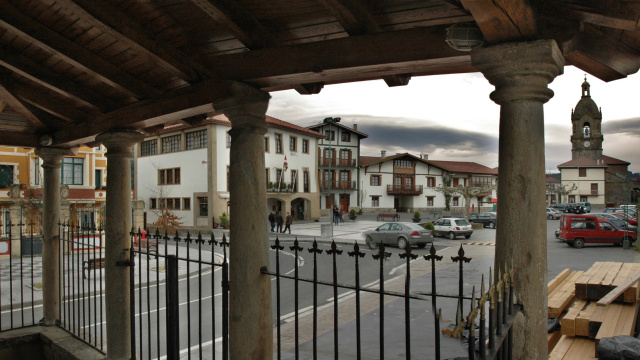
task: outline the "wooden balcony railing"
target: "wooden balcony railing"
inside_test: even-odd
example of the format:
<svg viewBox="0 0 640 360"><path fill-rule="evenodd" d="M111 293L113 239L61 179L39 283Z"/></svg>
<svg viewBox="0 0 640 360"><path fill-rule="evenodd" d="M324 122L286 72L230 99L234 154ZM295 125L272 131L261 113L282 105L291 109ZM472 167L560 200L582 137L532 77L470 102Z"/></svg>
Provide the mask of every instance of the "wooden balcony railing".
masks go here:
<svg viewBox="0 0 640 360"><path fill-rule="evenodd" d="M387 195L419 195L423 193L423 185L387 185Z"/></svg>
<svg viewBox="0 0 640 360"><path fill-rule="evenodd" d="M330 189L337 190L356 190L356 182L354 181L334 181L322 180L324 181L320 181L320 186L321 190L326 190Z"/></svg>
<svg viewBox="0 0 640 360"><path fill-rule="evenodd" d="M355 159L330 159L322 157L319 157L319 166L329 166L329 163L331 163L331 166L342 167L355 167L356 163ZM335 161L338 160L337 162Z"/></svg>

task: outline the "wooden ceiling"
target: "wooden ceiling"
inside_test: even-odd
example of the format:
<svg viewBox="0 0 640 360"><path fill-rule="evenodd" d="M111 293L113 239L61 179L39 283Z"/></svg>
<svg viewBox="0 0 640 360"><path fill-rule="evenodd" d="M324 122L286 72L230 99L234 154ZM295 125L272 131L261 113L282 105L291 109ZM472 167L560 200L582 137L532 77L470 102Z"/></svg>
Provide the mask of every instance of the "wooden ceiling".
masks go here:
<svg viewBox="0 0 640 360"><path fill-rule="evenodd" d="M94 143L95 135L113 128L130 127L150 134L158 131L165 123L180 121L196 124L213 111L211 101L229 94L229 81L241 81L267 91L294 89L303 94L316 94L327 84L382 79L390 86L406 86L413 76L473 72L469 53L453 50L444 41L447 28L456 23L476 23L489 43L555 38L564 54L566 61L605 81L616 80L636 72L640 66L640 3L635 1L597 0L184 0L1 0L0 5L0 144L37 147L41 137L48 134L53 140L53 146L71 146Z"/></svg>

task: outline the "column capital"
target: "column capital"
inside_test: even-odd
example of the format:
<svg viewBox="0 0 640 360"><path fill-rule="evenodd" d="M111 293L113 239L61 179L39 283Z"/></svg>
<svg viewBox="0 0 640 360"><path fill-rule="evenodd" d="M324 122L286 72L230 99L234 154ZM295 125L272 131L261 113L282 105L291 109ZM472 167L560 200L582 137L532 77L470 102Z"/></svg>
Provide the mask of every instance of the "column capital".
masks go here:
<svg viewBox="0 0 640 360"><path fill-rule="evenodd" d="M35 150L35 154L43 160L43 167L61 167L60 160L65 156L72 156L77 155L78 151L78 147L68 148L46 147L40 147Z"/></svg>
<svg viewBox="0 0 640 360"><path fill-rule="evenodd" d="M105 145L107 149L106 156L114 155L118 155L132 157L131 146L142 141L144 139L144 135L132 129L123 129L119 130L114 130L99 134L95 140Z"/></svg>
<svg viewBox="0 0 640 360"><path fill-rule="evenodd" d="M214 100L212 104L216 112L222 112L231 122L233 127L251 127L266 128L265 116L269 101L271 97L269 93L263 91L241 82L234 81L229 84L231 96Z"/></svg>
<svg viewBox="0 0 640 360"><path fill-rule="evenodd" d="M496 89L490 96L493 101L499 104L517 100L535 100L545 103L555 94L547 86L557 76L563 73L563 68L565 63L563 55L554 40L537 40L528 42L508 43L473 49L471 53L472 65L481 72Z"/></svg>

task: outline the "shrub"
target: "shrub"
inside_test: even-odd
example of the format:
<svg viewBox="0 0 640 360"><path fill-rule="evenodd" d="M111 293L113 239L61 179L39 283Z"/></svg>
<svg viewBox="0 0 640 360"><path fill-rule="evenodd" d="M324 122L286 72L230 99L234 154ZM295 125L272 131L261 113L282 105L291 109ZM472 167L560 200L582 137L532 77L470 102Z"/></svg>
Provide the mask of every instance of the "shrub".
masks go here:
<svg viewBox="0 0 640 360"><path fill-rule="evenodd" d="M359 208L358 214L361 215L363 214L363 209L361 208Z"/></svg>
<svg viewBox="0 0 640 360"><path fill-rule="evenodd" d="M414 218L420 218L420 213L419 211L415 211L414 214Z"/></svg>
<svg viewBox="0 0 640 360"><path fill-rule="evenodd" d="M356 212L355 209L351 209L349 212L349 215L352 216L356 216Z"/></svg>
<svg viewBox="0 0 640 360"><path fill-rule="evenodd" d="M224 227L229 225L230 222L228 214L225 212L224 211L220 217L220 225Z"/></svg>
<svg viewBox="0 0 640 360"><path fill-rule="evenodd" d="M434 226L432 222L428 222L423 225L425 229L426 229L433 231L434 230Z"/></svg>

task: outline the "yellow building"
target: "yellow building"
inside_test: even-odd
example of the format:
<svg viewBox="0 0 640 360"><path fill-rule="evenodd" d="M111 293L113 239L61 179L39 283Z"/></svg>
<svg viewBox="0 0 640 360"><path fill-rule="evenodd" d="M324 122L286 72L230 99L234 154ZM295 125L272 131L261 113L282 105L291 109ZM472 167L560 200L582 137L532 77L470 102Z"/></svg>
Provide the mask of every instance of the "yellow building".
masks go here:
<svg viewBox="0 0 640 360"><path fill-rule="evenodd" d="M33 148L9 147L0 147L0 238L7 238L9 230L9 223L24 223L23 233L40 233L41 204L42 200L42 160L36 156ZM106 176L107 160L105 156L106 149L102 146L94 147L79 147L76 156L63 158L61 166L61 193L63 221L68 221L85 226L100 226L106 197ZM15 226L12 231L16 231Z"/></svg>

